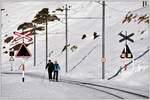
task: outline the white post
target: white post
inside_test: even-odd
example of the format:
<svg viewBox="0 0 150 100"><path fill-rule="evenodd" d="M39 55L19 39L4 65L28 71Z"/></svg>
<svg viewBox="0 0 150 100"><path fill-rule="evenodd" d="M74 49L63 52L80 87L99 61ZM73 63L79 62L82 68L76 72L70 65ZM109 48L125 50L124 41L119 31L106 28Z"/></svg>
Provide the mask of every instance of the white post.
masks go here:
<svg viewBox="0 0 150 100"><path fill-rule="evenodd" d="M14 62L10 61L11 67L11 71L13 71L13 63Z"/></svg>
<svg viewBox="0 0 150 100"><path fill-rule="evenodd" d="M22 81L23 83L25 79L24 76L24 70L22 73ZM23 64L23 66L24 66L24 65Z"/></svg>

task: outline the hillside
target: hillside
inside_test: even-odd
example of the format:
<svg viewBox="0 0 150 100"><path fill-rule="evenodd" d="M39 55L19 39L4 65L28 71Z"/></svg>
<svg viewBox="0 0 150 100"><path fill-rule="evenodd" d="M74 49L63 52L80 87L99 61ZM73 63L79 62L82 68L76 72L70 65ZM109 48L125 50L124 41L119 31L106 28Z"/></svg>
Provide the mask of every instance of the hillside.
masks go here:
<svg viewBox="0 0 150 100"><path fill-rule="evenodd" d="M57 60L60 64L61 68L61 75L65 77L77 78L85 79L83 78L92 79L101 79L101 48L102 44L101 43L102 39L101 34L101 26L102 22L101 18L102 14L101 9L102 5L95 2L70 2L67 4L72 6L68 12L68 16L73 18L79 18L77 19L68 19L68 40L70 45L68 48L68 68L69 72L65 75L65 50L63 53L62 50L65 45L65 24L64 15L60 16L60 15L57 16L63 18L59 21L51 22L50 21L48 26L49 46L48 50L51 55L49 58L53 61ZM119 43L119 41L122 37L118 36L119 32L123 31L123 35L127 30L127 34L134 33L134 37L130 37L134 40L134 43L128 42L128 44L134 56L135 57L139 56L143 52L148 49L149 45L148 24L143 22L138 24L138 18L148 13L149 7L142 8L140 2L133 3L133 2L128 3L118 2L112 3L114 2L108 2L106 8L106 68L105 66L106 72L106 79L110 77L116 73L118 69L126 63L132 60L131 59L127 60L121 59L120 55L124 47L124 42ZM65 4L65 2L36 2L32 3L33 1L28 1L26 2L6 2L2 3L2 8L6 8L5 9L2 14L2 24L3 22L2 31L2 41L4 41L6 35L11 36L15 30L17 32L17 27L24 22L30 22L39 10L40 10L44 7L48 7L51 12L57 8ZM127 71L121 71L123 72L117 76L113 81L132 81L134 85L134 83L139 83L139 85L147 84L148 79L149 65L148 63L149 53L140 59L135 62L135 69L132 73L132 65L129 66ZM33 66L33 44L28 47L32 54L32 57L26 61L26 72L38 72L39 74L43 74L45 70L45 31L37 33L37 66ZM11 45L3 42L1 45L7 47L4 49L2 47L2 72L10 71L10 66L8 54L4 54L3 52L9 49L10 46ZM130 10L133 15L138 15L135 21L134 19L129 23L122 23L123 19ZM14 68L16 71L22 62L22 59L16 58L13 64ZM95 31L100 36L93 40L93 34ZM86 34L87 36L84 40L81 39L83 34ZM73 50L75 51L71 51L71 47L75 45L77 48ZM138 70L138 66L143 66L142 71ZM9 76L4 76L3 79L8 78L9 80ZM143 76L138 79L133 79L138 77ZM89 19L93 17L98 19ZM29 6L31 2L33 6ZM142 30L145 32L141 34Z"/></svg>

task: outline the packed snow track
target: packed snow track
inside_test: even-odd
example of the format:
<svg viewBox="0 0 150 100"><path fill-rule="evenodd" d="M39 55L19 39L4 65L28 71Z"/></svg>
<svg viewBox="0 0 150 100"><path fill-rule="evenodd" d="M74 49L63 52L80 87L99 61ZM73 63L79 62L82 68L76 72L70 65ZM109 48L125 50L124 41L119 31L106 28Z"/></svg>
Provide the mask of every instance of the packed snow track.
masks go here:
<svg viewBox="0 0 150 100"><path fill-rule="evenodd" d="M28 98L33 97L38 98L39 96L42 98L55 98L55 96L60 99L61 98L69 98L70 100L76 98L91 99L95 99L99 98L108 99L112 98L117 99L145 99L149 98L148 96L141 94L136 93L129 91L124 90L117 88L106 86L103 84L104 85L95 84L88 82L84 82L72 80L64 78L62 78L58 81L60 82L49 82L46 76L44 78L43 75L31 72L26 73L26 80L23 84L23 82L21 82L21 74L20 72L2 72L2 75L6 76L11 75L12 77L16 76L17 78L18 76L20 77L20 81L19 82L15 82L16 85L12 85L13 83L3 84L3 87L2 96L6 96L11 98L13 95L20 94L16 97L21 97L23 96ZM29 82L30 78L34 78L34 81L30 81ZM57 92L59 95L59 97L56 96ZM37 90L42 90L42 94L40 91ZM16 92L13 92L14 88ZM31 87L32 85L32 89ZM54 96L51 96L52 95Z"/></svg>

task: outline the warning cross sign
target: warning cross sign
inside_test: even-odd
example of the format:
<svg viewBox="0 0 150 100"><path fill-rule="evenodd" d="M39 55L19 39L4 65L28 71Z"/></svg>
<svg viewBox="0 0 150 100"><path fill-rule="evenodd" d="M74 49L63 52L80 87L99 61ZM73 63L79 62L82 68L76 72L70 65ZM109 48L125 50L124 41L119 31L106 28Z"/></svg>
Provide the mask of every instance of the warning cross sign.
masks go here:
<svg viewBox="0 0 150 100"><path fill-rule="evenodd" d="M127 41L127 40L131 42L134 42L134 40L130 38L130 37L134 35L134 33L132 33L128 35L127 34L127 30L125 36L123 33L122 35L122 31L118 34L123 38L118 41L121 42L125 40Z"/></svg>
<svg viewBox="0 0 150 100"><path fill-rule="evenodd" d="M16 57L28 58L31 57L31 54L27 48L25 44L26 43L22 43L22 44L19 49L16 55Z"/></svg>
<svg viewBox="0 0 150 100"><path fill-rule="evenodd" d="M32 30L28 30L30 31L21 32L23 33L15 32L14 31L14 35L18 36L15 38L14 39L12 42L12 43L20 40L21 39L25 40L24 39L28 40L28 42L32 41L32 37L30 37L32 34Z"/></svg>

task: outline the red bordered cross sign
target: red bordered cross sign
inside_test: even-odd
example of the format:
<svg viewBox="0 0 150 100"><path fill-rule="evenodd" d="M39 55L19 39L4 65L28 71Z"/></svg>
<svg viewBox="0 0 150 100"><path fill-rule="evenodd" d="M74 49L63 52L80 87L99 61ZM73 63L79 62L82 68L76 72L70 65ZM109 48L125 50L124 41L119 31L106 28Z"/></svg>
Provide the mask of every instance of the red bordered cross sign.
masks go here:
<svg viewBox="0 0 150 100"><path fill-rule="evenodd" d="M12 33L18 37L14 38L14 41L13 39L12 43L18 41L22 39L25 39L29 41L27 42L32 41L32 37L30 37L32 34L32 30L28 30L30 31L21 32L23 33L16 32Z"/></svg>

